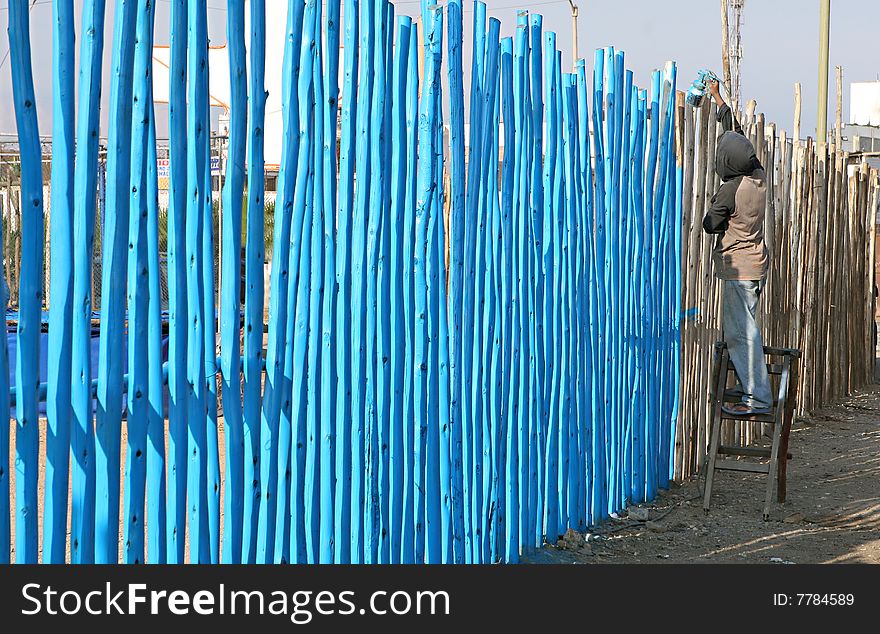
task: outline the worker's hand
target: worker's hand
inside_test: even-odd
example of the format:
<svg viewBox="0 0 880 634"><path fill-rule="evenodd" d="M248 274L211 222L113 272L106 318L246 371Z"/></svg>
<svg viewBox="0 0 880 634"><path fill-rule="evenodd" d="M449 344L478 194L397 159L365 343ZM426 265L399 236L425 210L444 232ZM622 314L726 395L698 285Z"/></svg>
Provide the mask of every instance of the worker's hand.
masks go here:
<svg viewBox="0 0 880 634"><path fill-rule="evenodd" d="M711 79L707 81L706 86L709 92L713 96L720 96L719 82Z"/></svg>

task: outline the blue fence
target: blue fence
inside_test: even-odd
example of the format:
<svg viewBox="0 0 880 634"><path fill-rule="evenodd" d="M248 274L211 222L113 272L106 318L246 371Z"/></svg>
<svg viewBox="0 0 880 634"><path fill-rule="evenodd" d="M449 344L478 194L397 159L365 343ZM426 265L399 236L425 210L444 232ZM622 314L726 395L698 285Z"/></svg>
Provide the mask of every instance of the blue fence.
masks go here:
<svg viewBox="0 0 880 634"><path fill-rule="evenodd" d="M52 188L52 266L46 453L42 528L38 527L40 279L44 221L37 121L30 59L27 0L9 0L10 55L21 152L23 197L21 299L17 338L14 506L10 494L9 427L0 426L0 561L45 562L509 562L570 529L583 530L631 503L652 498L670 479L678 405L682 167L675 157L675 65L654 72L650 87L637 88L620 50L596 50L591 77L583 59L567 73L553 32L543 31L541 15L520 13L513 38L500 38L500 23L475 2L473 60L462 58L462 0L424 8L418 25L384 0L290 1L283 73L283 151L275 210L267 336L263 338L263 154L265 38L265 0L250 1L249 45L245 46L245 0L228 0L231 112L221 235L212 235L206 2L172 0L167 362L163 357L155 135L151 66L154 1L116 0L110 98L98 364L91 363L91 259L97 165L104 0L86 0L80 37L79 104L74 126L73 0L54 0L55 47ZM215 307L213 244L222 242L220 305ZM466 110L463 77L472 77Z"/></svg>

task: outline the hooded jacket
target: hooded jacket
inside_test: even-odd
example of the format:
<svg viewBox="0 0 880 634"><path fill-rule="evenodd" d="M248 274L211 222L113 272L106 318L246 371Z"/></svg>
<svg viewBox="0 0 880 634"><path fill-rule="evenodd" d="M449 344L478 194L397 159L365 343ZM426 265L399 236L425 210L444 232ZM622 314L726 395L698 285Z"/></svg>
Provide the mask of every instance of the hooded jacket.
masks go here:
<svg viewBox="0 0 880 634"><path fill-rule="evenodd" d="M717 235L713 255L716 276L725 280L761 280L768 269L769 258L764 241L764 221L766 201L766 183L764 170L757 158L751 143L744 135L726 103L718 112L717 118L726 130L719 139L716 147L715 170L724 183L712 199L710 208L703 219L703 228L708 233Z"/></svg>

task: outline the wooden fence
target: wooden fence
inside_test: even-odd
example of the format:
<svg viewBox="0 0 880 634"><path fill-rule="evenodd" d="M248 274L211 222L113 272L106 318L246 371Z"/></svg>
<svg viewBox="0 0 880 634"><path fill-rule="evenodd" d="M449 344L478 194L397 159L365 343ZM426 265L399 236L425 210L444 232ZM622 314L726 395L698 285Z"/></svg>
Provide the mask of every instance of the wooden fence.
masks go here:
<svg viewBox="0 0 880 634"><path fill-rule="evenodd" d="M78 114L73 121L74 56L55 53L53 72L57 118L53 122L51 252L70 267L51 270L48 352L52 368L43 386L39 372L43 203L26 0L10 0L10 53L21 156L22 240L15 386L7 386L5 347L0 353L0 401L15 398L14 437L0 425L0 561L38 562L517 562L521 553L571 529L584 530L631 503L649 500L675 476L692 473L703 447L705 379L718 297L698 219L714 186L712 112L700 111L699 151L694 150L693 115L676 92L676 65L654 72L648 89L636 88L621 51L599 49L589 82L585 61L564 73L554 33L543 31L541 15L519 14L515 37L500 39L500 24L475 2L469 109L464 108L461 0L422 11L423 32L385 0L352 0L289 2L282 101L284 136L275 212L267 332L263 335L264 223L258 212L246 216L244 297L241 293L242 197L247 192L249 210L263 209L262 125L265 117L265 2L252 0L247 48L243 0L228 0L231 113L221 235L212 235L206 2L171 0L170 185L167 237L168 320L160 312L159 222L150 64L155 6L147 0L116 0L101 267L98 367L91 367L91 284L100 79L104 0L84 3ZM805 196L812 200L812 147L798 153L781 216L772 215L774 249L801 273L775 269L768 293L811 310L779 332L841 334L820 318L815 285L783 282L824 271L809 252ZM835 246L835 273L821 289L852 300L843 320L852 350L868 335L852 293L865 291L868 186L848 196L842 163L827 203L861 213L860 220L823 225ZM864 380L854 352L826 390L811 373L804 380L818 402ZM72 0L55 0L55 37L73 37ZM220 304L215 306L214 243L222 241ZM40 403L46 401L45 471L41 474ZM7 469L11 439L15 448L14 479ZM449 91L440 78L445 53Z"/></svg>
<svg viewBox="0 0 880 634"><path fill-rule="evenodd" d="M877 171L832 145L789 137L773 123L767 124L763 114L755 114L753 105L741 121L767 174L768 193L765 220L765 237L772 262L759 306L759 318L765 345L800 349L803 353L798 388L797 414L807 414L873 381L876 345L874 327L875 295L874 250L876 220L880 211L880 182ZM696 110L678 103L678 160L684 164L684 192L694 192L682 200L683 241L682 276L682 358L681 403L676 441L675 478L682 479L698 472L708 443L710 382L713 343L722 338L720 316L723 284L712 275L711 241L702 231L701 220L720 184L714 170L717 108L707 100ZM725 423L725 443L748 444L760 435L759 425ZM800 104L794 119L798 129Z"/></svg>

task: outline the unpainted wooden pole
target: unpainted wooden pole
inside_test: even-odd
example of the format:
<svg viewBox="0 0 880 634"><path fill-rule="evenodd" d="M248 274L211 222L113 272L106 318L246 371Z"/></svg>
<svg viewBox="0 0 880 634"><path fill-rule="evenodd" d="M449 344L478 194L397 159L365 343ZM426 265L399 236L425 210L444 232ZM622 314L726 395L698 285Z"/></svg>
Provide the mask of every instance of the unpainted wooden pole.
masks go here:
<svg viewBox="0 0 880 634"><path fill-rule="evenodd" d="M835 128L835 144L837 148L842 148L842 92L843 88L842 79L842 67L838 65L836 68L836 105Z"/></svg>

